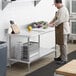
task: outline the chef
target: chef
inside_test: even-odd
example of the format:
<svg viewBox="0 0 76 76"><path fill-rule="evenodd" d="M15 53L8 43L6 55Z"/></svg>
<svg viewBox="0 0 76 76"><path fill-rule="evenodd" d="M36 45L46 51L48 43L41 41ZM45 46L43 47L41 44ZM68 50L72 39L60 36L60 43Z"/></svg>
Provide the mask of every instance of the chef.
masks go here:
<svg viewBox="0 0 76 76"><path fill-rule="evenodd" d="M54 25L55 27L56 41L56 45L57 43L60 47L60 55L57 59L56 57L55 60L58 64L62 64L66 63L68 59L67 54L68 49L67 44L67 39L68 35L70 32L69 18L69 14L67 8L62 4L62 0L54 0L55 7L59 10L55 13L55 16L53 20L51 22L50 20L49 26L53 27Z"/></svg>

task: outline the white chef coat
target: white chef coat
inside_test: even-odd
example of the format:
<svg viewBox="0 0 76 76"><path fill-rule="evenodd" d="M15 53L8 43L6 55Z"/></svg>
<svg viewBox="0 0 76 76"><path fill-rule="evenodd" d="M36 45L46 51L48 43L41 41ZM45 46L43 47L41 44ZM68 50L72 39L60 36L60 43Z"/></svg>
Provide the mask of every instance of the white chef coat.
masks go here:
<svg viewBox="0 0 76 76"><path fill-rule="evenodd" d="M62 6L56 13L56 17L55 15L56 18L54 22L56 26L56 28L59 24L63 23L63 28L64 34L69 34L70 32L69 17L69 13L66 7Z"/></svg>

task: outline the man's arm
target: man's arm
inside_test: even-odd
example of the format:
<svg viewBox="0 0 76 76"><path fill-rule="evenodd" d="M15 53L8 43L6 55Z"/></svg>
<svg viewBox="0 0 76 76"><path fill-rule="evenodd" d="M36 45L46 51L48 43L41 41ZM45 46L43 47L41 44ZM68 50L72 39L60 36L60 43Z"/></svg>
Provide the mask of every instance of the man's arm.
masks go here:
<svg viewBox="0 0 76 76"><path fill-rule="evenodd" d="M58 17L57 20L54 21L54 25L57 26L62 23L64 22L68 22L69 18L69 16L68 11L62 10L63 11L59 11Z"/></svg>
<svg viewBox="0 0 76 76"><path fill-rule="evenodd" d="M56 11L55 16L52 21L50 21L48 25L53 27L54 25L55 20L56 22L57 17L57 13Z"/></svg>
<svg viewBox="0 0 76 76"><path fill-rule="evenodd" d="M55 22L56 19L55 16L53 20L48 23L51 24L54 22Z"/></svg>
<svg viewBox="0 0 76 76"><path fill-rule="evenodd" d="M57 17L57 13L56 11L55 16L52 21L49 22L49 24L51 24L55 22Z"/></svg>

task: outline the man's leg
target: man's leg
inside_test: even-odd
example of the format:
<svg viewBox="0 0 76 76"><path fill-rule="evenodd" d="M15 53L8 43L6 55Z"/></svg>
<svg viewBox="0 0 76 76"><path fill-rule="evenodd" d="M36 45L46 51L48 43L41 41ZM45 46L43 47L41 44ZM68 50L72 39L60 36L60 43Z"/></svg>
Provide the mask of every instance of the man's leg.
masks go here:
<svg viewBox="0 0 76 76"><path fill-rule="evenodd" d="M67 61L67 50L68 52L67 45L67 35L64 35L64 45L60 45L60 50L61 58L63 61Z"/></svg>

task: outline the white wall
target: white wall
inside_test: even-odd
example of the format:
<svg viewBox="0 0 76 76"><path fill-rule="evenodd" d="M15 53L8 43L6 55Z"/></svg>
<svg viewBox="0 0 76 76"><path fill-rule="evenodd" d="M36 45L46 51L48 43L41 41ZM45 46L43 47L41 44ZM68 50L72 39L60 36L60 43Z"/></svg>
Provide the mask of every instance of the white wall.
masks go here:
<svg viewBox="0 0 76 76"><path fill-rule="evenodd" d="M65 0L66 7L67 7L70 12L70 0Z"/></svg>
<svg viewBox="0 0 76 76"><path fill-rule="evenodd" d="M32 1L30 3L29 1L27 2L23 0L24 2L19 1L21 2L16 1L18 2L14 1L14 2L8 4L4 10L0 10L0 40L6 40L6 37L4 29L6 29L10 26L9 22L10 20L14 20L17 25L22 29L24 26L25 25L26 25L31 22L38 21L42 20L50 22L48 21L52 20L53 16L54 18L54 14L56 10L56 9L54 5L51 4L53 4L53 0L41 0L41 1L35 8L34 5ZM62 1L65 2L65 0ZM0 7L1 9L1 6ZM1 0L0 1L1 2ZM1 3L0 4L1 5Z"/></svg>
<svg viewBox="0 0 76 76"><path fill-rule="evenodd" d="M53 18L55 10L52 8L56 8L53 6L52 7L53 1L54 0L47 0L49 1L45 0L41 0L41 1L35 8L33 2L28 2L30 1L26 2L27 1L23 2L19 1L21 2L15 2L17 1L8 4L4 10L0 10L0 37L1 35L0 40L6 40L5 32L4 29L6 29L10 26L9 22L10 20L14 20L17 25L21 28L25 25L31 22L42 20L48 21L48 22ZM0 1L1 3L1 0Z"/></svg>

